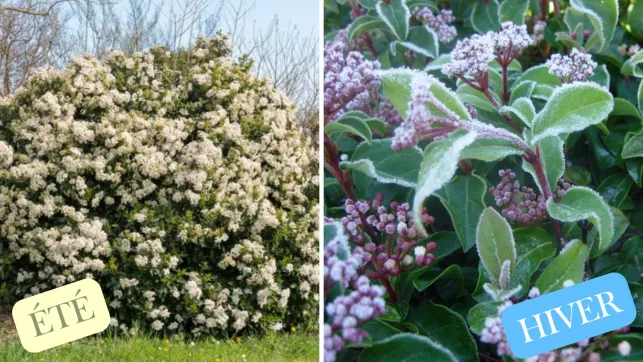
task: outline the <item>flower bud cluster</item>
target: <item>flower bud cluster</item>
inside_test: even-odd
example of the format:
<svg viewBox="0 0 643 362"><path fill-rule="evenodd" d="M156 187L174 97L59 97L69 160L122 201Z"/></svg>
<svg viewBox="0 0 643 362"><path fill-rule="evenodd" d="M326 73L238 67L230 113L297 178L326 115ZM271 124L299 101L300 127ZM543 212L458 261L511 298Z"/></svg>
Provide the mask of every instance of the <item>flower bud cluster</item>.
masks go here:
<svg viewBox="0 0 643 362"><path fill-rule="evenodd" d="M572 83L578 81L583 81L594 74L597 63L593 61L590 54L582 52L575 48L574 47L569 55L553 54L546 63L549 68L549 73L558 77L563 82Z"/></svg>
<svg viewBox="0 0 643 362"><path fill-rule="evenodd" d="M494 43L490 32L484 35L474 34L472 37L463 39L458 41L451 53L451 61L443 66L442 71L446 75L452 77L469 75L475 78L488 72L488 63L494 59Z"/></svg>
<svg viewBox="0 0 643 362"><path fill-rule="evenodd" d="M402 122L400 126L395 129L391 147L395 150L398 150L415 146L422 138L425 133L430 132L432 123L440 119L435 117L429 110L426 104L432 102L433 98L428 90L428 86L422 77L414 77L411 83L411 101L408 108L407 115L407 119Z"/></svg>
<svg viewBox="0 0 643 362"><path fill-rule="evenodd" d="M485 325L482 331L480 340L484 343L497 344L497 352L500 357L506 355L512 357L514 356L509 346L501 319L502 314L505 309L513 304L512 300L507 300L498 307L497 315L492 317L487 317L485 320Z"/></svg>
<svg viewBox="0 0 643 362"><path fill-rule="evenodd" d="M401 204L393 201L388 209L382 205L384 196L380 193L372 203L368 201L358 201L354 203L350 200L346 201L346 216L341 221L352 241L360 245L365 242L363 219L367 226L380 234L379 240L386 241L376 245L377 239L363 245L366 252L376 256L377 269L382 277L394 276L403 271L409 270L417 266L430 265L436 258L431 252L436 248L435 242L430 242L425 246L418 246L420 237L413 220L413 214L408 203ZM424 224L429 225L434 222L434 218L428 214L424 208L421 217Z"/></svg>
<svg viewBox="0 0 643 362"><path fill-rule="evenodd" d="M457 42L451 54L451 61L443 66L442 70L445 75L450 76L469 76L476 78L485 75L488 71L488 63L495 59L502 64L508 65L521 51L531 45L532 40L528 33L525 25L516 25L511 22L503 22L502 29L498 32L488 32L483 35L475 34L469 38L463 39Z"/></svg>
<svg viewBox="0 0 643 362"><path fill-rule="evenodd" d="M327 362L335 361L337 352L342 350L346 342L359 343L367 336L367 332L359 328L359 325L370 320L378 317L386 313L386 305L383 296L385 292L385 288L377 285L371 285L369 279L365 276L360 276L353 284L354 290L350 294L338 297L326 306L327 319L333 323L324 325L324 338L325 360Z"/></svg>
<svg viewBox="0 0 643 362"><path fill-rule="evenodd" d="M344 288L348 287L350 283L358 278L358 270L364 266L371 259L371 255L358 246L354 248L350 254L346 255L349 250L346 240L340 236L328 242L324 249L324 273L325 285L328 286L338 283Z"/></svg>
<svg viewBox="0 0 643 362"><path fill-rule="evenodd" d="M368 106L372 95L378 90L381 81L375 72L381 68L379 62L366 60L362 54L356 51L350 51L345 55L346 43L341 41L327 44L324 50L324 114L333 116L344 110L358 110Z"/></svg>
<svg viewBox="0 0 643 362"><path fill-rule="evenodd" d="M403 120L398 112L390 102L390 101L381 95L380 94L380 98L377 112L375 114L374 118L383 120L388 126L393 127L397 126L401 124Z"/></svg>
<svg viewBox="0 0 643 362"><path fill-rule="evenodd" d="M429 8L425 7L421 8L418 7L413 11L412 16L422 23L426 25L434 31L435 31L439 41L446 44L452 41L457 35L456 27L449 25L456 20L451 10L442 10L439 15L434 15Z"/></svg>
<svg viewBox="0 0 643 362"><path fill-rule="evenodd" d="M521 187L519 181L512 181L516 175L509 169L505 170L500 170L499 174L502 178L499 184L495 187L489 188L489 192L493 195L497 206L503 207L502 214L508 219L521 225L536 225L542 222L547 216L546 209L546 201L544 196L538 194L531 188L525 186Z"/></svg>

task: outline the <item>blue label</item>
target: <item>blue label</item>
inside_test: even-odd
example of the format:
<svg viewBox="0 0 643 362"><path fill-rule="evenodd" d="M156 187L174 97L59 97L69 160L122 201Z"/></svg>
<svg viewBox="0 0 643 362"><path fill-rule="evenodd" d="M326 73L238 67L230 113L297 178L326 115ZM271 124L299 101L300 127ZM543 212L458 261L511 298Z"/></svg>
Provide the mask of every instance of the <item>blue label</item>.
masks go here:
<svg viewBox="0 0 643 362"><path fill-rule="evenodd" d="M502 322L510 348L517 357L525 359L546 352L601 334L615 330L631 324L636 316L636 309L626 279L618 273L612 273L528 300L509 307L502 312Z"/></svg>

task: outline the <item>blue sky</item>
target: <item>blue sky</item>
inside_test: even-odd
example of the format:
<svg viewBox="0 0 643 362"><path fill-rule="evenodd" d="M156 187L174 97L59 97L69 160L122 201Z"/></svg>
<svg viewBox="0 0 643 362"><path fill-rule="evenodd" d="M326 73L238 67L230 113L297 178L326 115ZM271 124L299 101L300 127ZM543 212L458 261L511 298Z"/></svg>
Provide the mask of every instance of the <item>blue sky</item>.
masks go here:
<svg viewBox="0 0 643 362"><path fill-rule="evenodd" d="M319 25L319 0L256 0L256 6L254 11L250 17L256 19L258 27L267 27L276 14L283 23L291 22L303 31L308 32L312 30L317 33ZM239 0L226 0L232 2Z"/></svg>

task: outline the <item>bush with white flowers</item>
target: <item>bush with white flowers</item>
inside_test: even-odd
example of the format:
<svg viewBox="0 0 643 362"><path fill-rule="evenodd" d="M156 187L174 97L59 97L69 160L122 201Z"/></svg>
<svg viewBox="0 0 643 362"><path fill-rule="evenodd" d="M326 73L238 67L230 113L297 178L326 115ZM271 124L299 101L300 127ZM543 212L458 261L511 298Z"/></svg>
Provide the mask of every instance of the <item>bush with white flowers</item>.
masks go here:
<svg viewBox="0 0 643 362"><path fill-rule="evenodd" d="M85 278L95 278L101 285L113 318L111 324L127 332L134 324L165 332L224 335L275 329L275 325L316 325L318 297L318 182L316 153L295 122L292 103L266 81L252 77L250 59L233 60L226 35L207 40L200 39L193 48L174 54L160 48L128 56L116 51L105 62L87 56L75 58L65 70L41 69L13 94L0 100L0 275L0 301L7 306L20 299Z"/></svg>

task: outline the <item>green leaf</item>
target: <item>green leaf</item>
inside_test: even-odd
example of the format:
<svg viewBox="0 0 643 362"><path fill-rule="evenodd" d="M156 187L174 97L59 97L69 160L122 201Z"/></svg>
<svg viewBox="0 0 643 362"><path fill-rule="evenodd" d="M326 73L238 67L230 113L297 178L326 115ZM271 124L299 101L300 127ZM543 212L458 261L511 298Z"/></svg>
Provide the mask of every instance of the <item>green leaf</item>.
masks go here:
<svg viewBox="0 0 643 362"><path fill-rule="evenodd" d="M514 83L511 88L514 90L525 81L532 81L540 85L548 85L556 87L561 85L561 81L558 77L554 75L549 73L549 67L545 64L541 65L530 68L523 73Z"/></svg>
<svg viewBox="0 0 643 362"><path fill-rule="evenodd" d="M371 130L373 132L377 132L381 135L384 135L386 132L386 124L383 120L377 119L367 119L365 121L368 126Z"/></svg>
<svg viewBox="0 0 643 362"><path fill-rule="evenodd" d="M610 82L610 75L605 64L602 64L595 68L594 73L594 74L586 80L591 81L592 81L597 83L607 88L609 88Z"/></svg>
<svg viewBox="0 0 643 362"><path fill-rule="evenodd" d="M367 32L374 30L383 29L387 29L387 26L385 22L376 17L370 16L363 16L357 18L350 26L348 29L347 36L348 40L351 41L356 37Z"/></svg>
<svg viewBox="0 0 643 362"><path fill-rule="evenodd" d="M452 60L450 54L443 54L441 55L440 55L435 59L429 63L428 63L424 69L425 72L428 72L442 69L443 65L448 63Z"/></svg>
<svg viewBox="0 0 643 362"><path fill-rule="evenodd" d="M521 285L521 290L516 296L521 297L528 293L532 276L538 269L542 262L554 256L556 251L555 247L546 231L541 228L532 227L528 228L520 228L513 231L517 252L517 257L516 266L511 278L511 289Z"/></svg>
<svg viewBox="0 0 643 362"><path fill-rule="evenodd" d="M522 155L523 151L512 142L505 139L497 138L481 138L476 140L469 146L463 150L460 156L460 159L474 159L489 162L499 160L511 155Z"/></svg>
<svg viewBox="0 0 643 362"><path fill-rule="evenodd" d="M357 359L361 362L387 362L391 361L408 362L417 362L426 361L427 356L431 356L431 362L458 362L457 357L449 350L444 346L427 337L417 335L410 333L401 333L388 338L373 344L372 347L364 349Z"/></svg>
<svg viewBox="0 0 643 362"><path fill-rule="evenodd" d="M591 173L586 169L579 167L573 167L566 168L563 178L567 181L580 186L588 186L591 181Z"/></svg>
<svg viewBox="0 0 643 362"><path fill-rule="evenodd" d="M396 57L398 47L400 47L404 50L410 50L423 55L429 58L436 58L439 53L439 47L438 38L434 31L427 26L417 26L412 28L409 32L408 41L402 41L396 40L390 43L390 50L392 55Z"/></svg>
<svg viewBox="0 0 643 362"><path fill-rule="evenodd" d="M618 174L613 174L608 177L600 184L596 190L608 204L617 208L621 206L628 194L633 184L633 182L627 174L623 173L616 173Z"/></svg>
<svg viewBox="0 0 643 362"><path fill-rule="evenodd" d="M328 123L325 127L325 133L329 135L338 132L346 132L358 136L363 139L370 145L372 138L371 130L368 125L364 120L357 117L344 115L339 119L335 121Z"/></svg>
<svg viewBox="0 0 643 362"><path fill-rule="evenodd" d="M556 190L556 186L558 181L563 175L565 171L565 162L563 149L564 143L559 137L547 137L538 142L540 148L542 161L545 173L551 190ZM544 193L538 181L537 175L532 165L523 159L522 166L523 169L531 174L541 193Z"/></svg>
<svg viewBox="0 0 643 362"><path fill-rule="evenodd" d="M477 304L469 310L467 320L470 326L470 330L480 336L485 326L485 321L487 317L497 316L498 312L498 307L503 303L494 301L490 301Z"/></svg>
<svg viewBox="0 0 643 362"><path fill-rule="evenodd" d="M535 117L532 129L533 133L532 144L543 138L550 136L556 136L562 133L569 133L582 130L588 127L599 123L608 116L613 107L612 95L606 90L594 83L581 82L566 84L555 89L546 105Z"/></svg>
<svg viewBox="0 0 643 362"><path fill-rule="evenodd" d="M643 129L633 135L625 142L621 155L623 159L628 159L632 158L643 157Z"/></svg>
<svg viewBox="0 0 643 362"><path fill-rule="evenodd" d="M524 24L524 20L525 14L529 7L529 0L504 0L500 6L498 14L500 18L500 22L510 21L516 25L520 25Z"/></svg>
<svg viewBox="0 0 643 362"><path fill-rule="evenodd" d="M458 87L456 93L462 101L468 104L475 106L476 108L492 112L496 112L496 109L490 102L483 93L473 88L466 84L462 84L462 85Z"/></svg>
<svg viewBox="0 0 643 362"><path fill-rule="evenodd" d="M622 98L614 98L614 108L610 115L611 116L631 116L635 117L640 118L640 114L636 107L631 103L627 100Z"/></svg>
<svg viewBox="0 0 643 362"><path fill-rule="evenodd" d="M420 235L427 235L426 231L422 225L420 218L424 200L440 188L452 178L455 173L462 150L471 144L477 138L477 132L472 132L456 131L449 135L446 139L437 142L433 142L426 148L420 170L416 191L413 202L413 215L415 224L419 231Z"/></svg>
<svg viewBox="0 0 643 362"><path fill-rule="evenodd" d="M573 240L566 245L558 256L555 257L547 266L534 285L539 289L541 295L562 289L565 281L571 280L575 283L579 283L583 280L584 274L584 267L588 252L588 248L579 240Z"/></svg>
<svg viewBox="0 0 643 362"><path fill-rule="evenodd" d="M409 8L403 0L391 0L388 4L382 1L378 2L376 6L377 15L382 19L397 38L399 40L406 40L409 32L409 23L411 15Z"/></svg>
<svg viewBox="0 0 643 362"><path fill-rule="evenodd" d="M501 26L498 15L499 9L499 5L497 0L492 0L485 2L479 1L475 3L471 16L471 20L474 30L480 33L485 33L489 31L494 31L500 29Z"/></svg>
<svg viewBox="0 0 643 362"><path fill-rule="evenodd" d="M512 231L508 222L496 211L491 207L487 207L483 212L478 223L476 235L476 244L479 256L493 283L499 283L503 263L508 260L510 263L510 274L515 269L516 263L516 247Z"/></svg>
<svg viewBox="0 0 643 362"><path fill-rule="evenodd" d="M418 73L419 77L415 79L421 86L426 86L431 94L448 109L456 114L460 118L464 120L472 120L465 106L457 95L450 89L434 77L426 74L427 73Z"/></svg>
<svg viewBox="0 0 643 362"><path fill-rule="evenodd" d="M592 259L596 258L611 248L619 239L623 235L630 223L628 217L618 208L610 207L614 220L614 234L610 242L606 245L603 245L599 250L597 239L598 241L597 231L594 229L590 230L588 234L588 242L590 253L589 257Z"/></svg>
<svg viewBox="0 0 643 362"><path fill-rule="evenodd" d="M589 43L594 35L598 38L599 46L596 50L598 52L602 51L609 43L612 39L618 18L618 0L603 0L599 2L592 0L570 0L570 4L574 9L585 13L593 25L596 31L592 34L588 40Z"/></svg>
<svg viewBox="0 0 643 362"><path fill-rule="evenodd" d="M462 247L465 252L475 245L476 229L478 221L482 212L485 207L484 201L487 185L483 179L476 175L470 176L456 176L439 190L435 194L440 200L449 213L457 234L462 244Z"/></svg>
<svg viewBox="0 0 643 362"><path fill-rule="evenodd" d="M522 98L527 98L531 97L532 93L534 90L537 83L529 80L523 81L517 86L512 90L509 104L511 105L516 100Z"/></svg>
<svg viewBox="0 0 643 362"><path fill-rule="evenodd" d="M601 358L601 362L612 362L643 361L643 335L638 333L631 333L624 335L618 335L609 339L609 347L600 351ZM618 344L625 341L631 345L631 353L627 356L622 356L617 349Z"/></svg>
<svg viewBox="0 0 643 362"><path fill-rule="evenodd" d="M478 360L477 353L478 353L475 341L469 332L465 320L457 313L445 306L427 302L416 308L412 308L409 312L407 320L417 326L420 334L430 338L448 349L456 357L458 361L474 361Z"/></svg>
<svg viewBox="0 0 643 362"><path fill-rule="evenodd" d="M415 71L403 68L393 68L378 73L382 82L384 93L403 119L406 119L406 113L408 105L411 100L411 83L413 79L417 74Z"/></svg>
<svg viewBox="0 0 643 362"><path fill-rule="evenodd" d="M407 187L415 187L418 174L422 160L422 152L418 147L413 147L397 151L391 150L391 139L379 139L373 141L371 144L361 143L356 149L349 161L340 162L341 167L345 169L350 169L359 171L377 180L382 183L392 183Z"/></svg>
<svg viewBox="0 0 643 362"><path fill-rule="evenodd" d="M354 348L361 347L370 347L374 343L390 337L400 333L402 333L402 331L390 324L385 321L378 319L372 319L360 325L360 329L365 330L369 335L361 342L357 344L350 344L350 347Z"/></svg>
<svg viewBox="0 0 643 362"><path fill-rule="evenodd" d="M564 222L572 222L587 219L591 222L598 231L600 239L598 247L601 250L610 243L614 233L614 225L613 216L609 207L599 194L589 188L580 186L576 186L567 190L565 196L557 203L552 199L547 200L547 209L551 217Z"/></svg>
<svg viewBox="0 0 643 362"><path fill-rule="evenodd" d="M532 93L532 97L537 99L541 99L546 101L550 98L553 93L555 88L552 86L544 84L537 84Z"/></svg>
<svg viewBox="0 0 643 362"><path fill-rule="evenodd" d="M531 127L536 114L535 108L532 102L529 98L518 98L509 106L503 106L498 110L502 114L511 113L517 116L523 123L529 127Z"/></svg>
<svg viewBox="0 0 643 362"><path fill-rule="evenodd" d="M429 287L438 281L446 282L451 289L451 293L454 298L457 298L467 294L467 292L464 283L464 277L462 271L458 265L453 264L443 270L431 269L413 281L414 286L418 291L422 291Z"/></svg>

